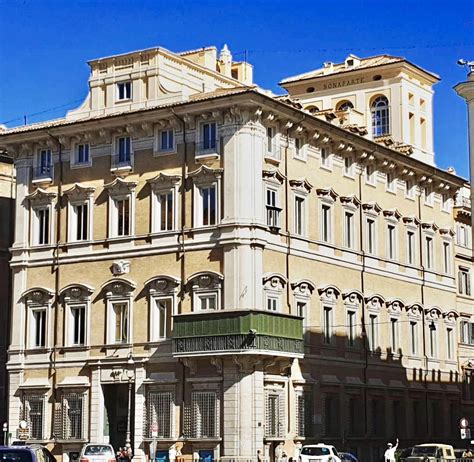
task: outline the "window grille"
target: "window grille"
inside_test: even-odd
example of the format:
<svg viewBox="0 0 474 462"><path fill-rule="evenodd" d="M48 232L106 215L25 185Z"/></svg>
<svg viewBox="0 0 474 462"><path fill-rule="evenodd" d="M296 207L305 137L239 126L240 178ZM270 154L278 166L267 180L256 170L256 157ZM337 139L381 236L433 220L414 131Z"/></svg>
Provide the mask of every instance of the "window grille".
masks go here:
<svg viewBox="0 0 474 462"><path fill-rule="evenodd" d="M55 432L57 438L65 440L77 440L84 439L84 435L83 430L85 426L84 421L84 404L85 396L83 393L71 392L62 394L58 411L59 415L56 415L56 425Z"/></svg>
<svg viewBox="0 0 474 462"><path fill-rule="evenodd" d="M219 437L219 400L216 392L208 391L196 391L191 393L191 401L190 405L185 406L185 436L189 438L208 438Z"/></svg>
<svg viewBox="0 0 474 462"><path fill-rule="evenodd" d="M284 433L284 424L285 420L283 390L266 390L265 393L265 437L283 437Z"/></svg>
<svg viewBox="0 0 474 462"><path fill-rule="evenodd" d="M340 428L339 397L338 395L330 394L326 394L324 398L324 427L326 436L333 436L337 435Z"/></svg>
<svg viewBox="0 0 474 462"><path fill-rule="evenodd" d="M28 423L29 433L29 439L36 440L43 440L44 414L45 395L28 394L30 395L23 395L22 404L22 420L24 420Z"/></svg>
<svg viewBox="0 0 474 462"><path fill-rule="evenodd" d="M157 438L173 438L173 425L175 398L174 393L170 391L149 391L147 395L146 408L146 424L144 430L144 437L150 438L153 437L152 432L153 427L157 428Z"/></svg>
<svg viewBox="0 0 474 462"><path fill-rule="evenodd" d="M308 392L303 392L296 395L296 420L297 436L303 437L307 437L312 435L311 427L312 407L312 395Z"/></svg>

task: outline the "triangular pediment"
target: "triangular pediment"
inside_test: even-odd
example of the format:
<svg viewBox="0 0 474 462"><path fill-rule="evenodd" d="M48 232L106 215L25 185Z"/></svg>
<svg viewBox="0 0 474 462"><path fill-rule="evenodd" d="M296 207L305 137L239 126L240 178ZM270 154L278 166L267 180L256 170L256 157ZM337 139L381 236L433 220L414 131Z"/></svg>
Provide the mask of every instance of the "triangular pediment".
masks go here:
<svg viewBox="0 0 474 462"><path fill-rule="evenodd" d="M128 194L134 191L138 183L134 181L127 181L119 177L110 183L104 185L104 189L108 191L109 193L113 195Z"/></svg>

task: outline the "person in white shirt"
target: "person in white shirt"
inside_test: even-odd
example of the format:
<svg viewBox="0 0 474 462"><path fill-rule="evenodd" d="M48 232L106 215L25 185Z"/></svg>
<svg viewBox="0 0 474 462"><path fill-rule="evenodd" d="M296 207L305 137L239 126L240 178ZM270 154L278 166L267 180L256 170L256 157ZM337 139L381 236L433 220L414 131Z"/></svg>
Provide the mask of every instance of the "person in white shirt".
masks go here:
<svg viewBox="0 0 474 462"><path fill-rule="evenodd" d="M385 462L396 462L395 453L397 449L399 441L397 437L395 446L393 446L391 442L387 444L387 448L384 454L384 458Z"/></svg>

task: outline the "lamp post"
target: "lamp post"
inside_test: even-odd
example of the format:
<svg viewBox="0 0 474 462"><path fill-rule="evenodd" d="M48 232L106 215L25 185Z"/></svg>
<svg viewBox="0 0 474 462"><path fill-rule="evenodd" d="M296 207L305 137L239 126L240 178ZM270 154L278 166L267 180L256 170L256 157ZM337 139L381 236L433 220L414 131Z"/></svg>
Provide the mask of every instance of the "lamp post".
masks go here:
<svg viewBox="0 0 474 462"><path fill-rule="evenodd" d="M127 373L126 371L128 382L128 404L127 419L126 442L125 446L130 457L132 457L131 442L131 408L132 390L132 386L133 380L135 376L134 366L134 362L131 352L128 357L127 366Z"/></svg>

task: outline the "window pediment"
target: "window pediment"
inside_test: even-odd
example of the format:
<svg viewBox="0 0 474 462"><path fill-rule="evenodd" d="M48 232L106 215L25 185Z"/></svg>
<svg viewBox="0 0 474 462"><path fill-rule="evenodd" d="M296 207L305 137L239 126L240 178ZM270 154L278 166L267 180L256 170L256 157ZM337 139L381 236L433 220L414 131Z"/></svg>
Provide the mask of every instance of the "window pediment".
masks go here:
<svg viewBox="0 0 474 462"><path fill-rule="evenodd" d="M172 276L164 275L160 275L152 278L145 282L144 286L148 287L150 294L154 295L157 294L168 294L177 290L180 284L180 279Z"/></svg>
<svg viewBox="0 0 474 462"><path fill-rule="evenodd" d="M456 310L452 310L452 309L443 313L442 315L445 321L445 323L454 324L459 316L459 314Z"/></svg>
<svg viewBox="0 0 474 462"><path fill-rule="evenodd" d="M358 208L359 207L361 203L359 199L354 195L349 195L351 196L340 196L339 200L343 206L343 207L350 208L354 210Z"/></svg>
<svg viewBox="0 0 474 462"><path fill-rule="evenodd" d="M315 286L310 280L306 279L301 279L299 280L291 283L291 287L293 290L295 295L310 296L313 292L315 290Z"/></svg>
<svg viewBox="0 0 474 462"><path fill-rule="evenodd" d="M110 196L116 196L127 195L133 192L138 184L138 182L134 181L126 181L121 178L117 177L115 180L110 183L104 185L104 189L107 190Z"/></svg>
<svg viewBox="0 0 474 462"><path fill-rule="evenodd" d="M383 211L383 215L388 219L394 220L398 221L401 218L402 214L395 208L391 209L388 209Z"/></svg>
<svg viewBox="0 0 474 462"><path fill-rule="evenodd" d="M332 187L327 187L329 188L320 188L316 189L316 192L319 198L326 201L333 202L337 199L338 195Z"/></svg>
<svg viewBox="0 0 474 462"><path fill-rule="evenodd" d="M74 186L64 192L70 201L79 200L85 200L94 195L96 187L90 187L83 185L80 183L75 183Z"/></svg>
<svg viewBox="0 0 474 462"><path fill-rule="evenodd" d="M426 222L421 224L423 230L427 232L431 232L434 233L440 228L433 222Z"/></svg>
<svg viewBox="0 0 474 462"><path fill-rule="evenodd" d="M82 284L70 284L62 289L59 293L63 300L67 302L72 301L84 301L88 300L94 291L94 288L88 285Z"/></svg>
<svg viewBox="0 0 474 462"><path fill-rule="evenodd" d="M404 216L402 219L405 224L405 225L410 226L414 228L416 228L419 226L420 222L420 221L415 215L412 215L408 216Z"/></svg>
<svg viewBox="0 0 474 462"><path fill-rule="evenodd" d="M402 313L404 306L405 308L405 304L401 299L395 298L386 301L386 305L389 313L393 315L399 315Z"/></svg>
<svg viewBox="0 0 474 462"><path fill-rule="evenodd" d="M405 308L409 317L411 318L418 319L421 317L421 313L424 311L424 307L421 304L415 303L414 304L406 305Z"/></svg>
<svg viewBox="0 0 474 462"><path fill-rule="evenodd" d="M362 302L363 298L363 294L359 291L354 289L354 290L347 291L342 294L343 299L346 304L354 305L358 305Z"/></svg>
<svg viewBox="0 0 474 462"><path fill-rule="evenodd" d="M212 183L221 178L223 172L223 168L214 169L203 165L192 172L188 173L188 177L192 179L195 184L208 184Z"/></svg>
<svg viewBox="0 0 474 462"><path fill-rule="evenodd" d="M318 292L322 300L327 301L335 301L341 294L341 293L340 289L336 286L332 285L327 285L318 288Z"/></svg>
<svg viewBox="0 0 474 462"><path fill-rule="evenodd" d="M219 273L211 271L202 271L194 274L187 279L187 284L191 285L194 290L199 289L205 290L210 289L216 289L220 288L223 280L223 275Z"/></svg>
<svg viewBox="0 0 474 462"><path fill-rule="evenodd" d="M262 176L265 181L270 182L277 185L282 185L284 182L286 178L284 174L277 169L274 169L270 170L263 170L262 172Z"/></svg>
<svg viewBox="0 0 474 462"><path fill-rule="evenodd" d="M102 285L101 290L105 292L107 297L108 298L113 296L118 297L122 296L125 297L130 296L133 291L134 291L136 287L136 283L132 281L125 279L112 279Z"/></svg>
<svg viewBox="0 0 474 462"><path fill-rule="evenodd" d="M286 285L287 281L287 280L282 274L278 273L267 273L263 275L263 284L266 289L275 290L283 290Z"/></svg>
<svg viewBox="0 0 474 462"><path fill-rule="evenodd" d="M57 196L57 194L53 192L49 192L41 188L37 188L34 192L26 196L26 199L34 206L48 205L52 203Z"/></svg>
<svg viewBox="0 0 474 462"><path fill-rule="evenodd" d="M302 178L304 179L297 179L288 181L293 190L299 191L303 193L308 194L310 193L313 187L306 178Z"/></svg>
<svg viewBox="0 0 474 462"><path fill-rule="evenodd" d="M383 210L377 202L369 202L363 204L362 207L365 213L368 214L375 216L380 214L379 213Z"/></svg>
<svg viewBox="0 0 474 462"><path fill-rule="evenodd" d="M380 312L382 307L385 303L385 299L382 295L378 294L373 294L365 298L365 301L367 305L369 311L377 313Z"/></svg>
<svg viewBox="0 0 474 462"><path fill-rule="evenodd" d="M46 288L32 288L22 293L22 297L26 302L27 305L33 304L38 305L43 305L47 304L51 302L54 296L54 292L50 289Z"/></svg>
<svg viewBox="0 0 474 462"><path fill-rule="evenodd" d="M455 232L450 228L439 228L439 234L447 238L452 238L455 234Z"/></svg>
<svg viewBox="0 0 474 462"><path fill-rule="evenodd" d="M153 178L147 180L147 183L150 184L152 190L155 191L169 190L173 188L181 182L181 176L177 175L172 175L161 173Z"/></svg>
<svg viewBox="0 0 474 462"><path fill-rule="evenodd" d="M429 308L425 308L425 313L428 320L437 320L441 317L442 313L442 311L439 307L435 306Z"/></svg>

